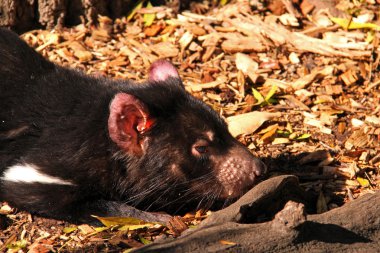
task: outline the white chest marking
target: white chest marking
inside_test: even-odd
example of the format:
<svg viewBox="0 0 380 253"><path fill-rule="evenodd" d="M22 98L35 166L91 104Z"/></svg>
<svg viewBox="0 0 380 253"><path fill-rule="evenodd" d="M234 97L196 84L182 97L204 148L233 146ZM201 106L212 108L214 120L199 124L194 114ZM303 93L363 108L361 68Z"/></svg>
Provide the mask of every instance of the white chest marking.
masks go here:
<svg viewBox="0 0 380 253"><path fill-rule="evenodd" d="M38 171L38 167L32 164L18 164L10 167L6 169L1 179L7 181L17 182L34 183L53 184L70 185L74 185L70 181L64 180L59 178L44 174Z"/></svg>

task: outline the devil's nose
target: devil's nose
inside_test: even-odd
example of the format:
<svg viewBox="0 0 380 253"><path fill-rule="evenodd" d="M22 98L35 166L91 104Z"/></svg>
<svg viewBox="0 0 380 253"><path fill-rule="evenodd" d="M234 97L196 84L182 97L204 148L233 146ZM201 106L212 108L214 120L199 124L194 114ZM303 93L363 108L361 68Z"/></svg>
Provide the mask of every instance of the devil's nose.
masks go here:
<svg viewBox="0 0 380 253"><path fill-rule="evenodd" d="M262 161L257 159L255 162L254 168L255 172L255 175L258 176L263 176L267 171L267 167Z"/></svg>

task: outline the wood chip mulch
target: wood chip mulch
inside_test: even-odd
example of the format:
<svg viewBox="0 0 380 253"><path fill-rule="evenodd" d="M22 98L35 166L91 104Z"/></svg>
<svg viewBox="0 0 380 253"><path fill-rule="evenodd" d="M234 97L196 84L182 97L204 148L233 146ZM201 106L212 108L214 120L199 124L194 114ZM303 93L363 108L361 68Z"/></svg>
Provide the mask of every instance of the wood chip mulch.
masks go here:
<svg viewBox="0 0 380 253"><path fill-rule="evenodd" d="M36 29L20 36L45 57L58 64L79 69L89 74L141 81L147 76L147 70L152 62L160 58L168 58L177 66L187 90L210 105L226 119L233 134L268 165L269 170L268 177L283 174L293 174L299 177L302 187L315 197L315 213L321 213L342 205L364 194L378 190L380 186L380 74L379 69L380 51L378 46L380 25L379 8L375 1L340 1L338 6L323 6L325 1L304 0L299 6L289 1L271 1L265 6L258 1L236 1L216 8L200 5L191 12L183 12L175 16L171 10L165 6L141 9L129 20L125 18L113 20L106 17L99 17L99 25L82 25L50 31ZM85 224L78 226L59 221L35 217L25 212L19 212L3 202L0 211L0 251L13 252L124 252L161 238L176 236L189 227L197 224L205 216L201 213L176 219L167 227L160 225L123 229L119 226L97 228ZM147 13L154 14L154 22L149 26L144 24Z"/></svg>

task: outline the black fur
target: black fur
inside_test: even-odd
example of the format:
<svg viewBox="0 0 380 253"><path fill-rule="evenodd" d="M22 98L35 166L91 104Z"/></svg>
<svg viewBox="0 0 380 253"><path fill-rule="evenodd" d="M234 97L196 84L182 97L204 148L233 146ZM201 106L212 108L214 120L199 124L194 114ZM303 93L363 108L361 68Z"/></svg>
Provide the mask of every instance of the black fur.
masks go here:
<svg viewBox="0 0 380 253"><path fill-rule="evenodd" d="M140 84L129 81L117 81L101 78L89 77L77 71L64 68L47 61L11 32L0 29L0 174L13 165L21 163L30 163L39 167L42 173L73 182L75 185L62 185L0 181L0 200L4 200L19 208L42 215L66 219L79 220L88 218L89 214L108 215L129 215L126 204L148 210L164 210L175 213L183 205L193 201L197 204L209 206L218 198L223 189L223 183L216 180L214 167L207 156L195 158L191 153L191 147L203 132L210 130L215 134L215 140L212 144L215 155L222 157L233 147L244 148L228 133L225 123L213 110L187 93L178 78L169 78L163 82L150 81ZM150 130L143 134L147 141L147 150L140 156L130 155L119 148L110 138L108 132L109 105L115 94L122 92L133 95L144 102L156 122ZM174 163L180 170L180 175L172 172L171 168ZM112 202L107 200L118 200L124 202Z"/></svg>

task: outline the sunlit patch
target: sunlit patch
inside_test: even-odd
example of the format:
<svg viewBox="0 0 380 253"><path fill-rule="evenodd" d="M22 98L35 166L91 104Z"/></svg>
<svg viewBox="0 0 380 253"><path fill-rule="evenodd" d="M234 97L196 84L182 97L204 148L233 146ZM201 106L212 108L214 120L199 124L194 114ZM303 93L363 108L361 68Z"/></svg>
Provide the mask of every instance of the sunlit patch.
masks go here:
<svg viewBox="0 0 380 253"><path fill-rule="evenodd" d="M30 183L56 184L65 185L74 185L70 181L64 180L59 178L44 174L38 171L39 169L38 167L32 164L18 164L8 168L4 173L1 179L5 181L17 182Z"/></svg>
<svg viewBox="0 0 380 253"><path fill-rule="evenodd" d="M210 131L206 131L208 132L205 132L205 134L209 140L211 142L215 141L214 140L215 135L214 132Z"/></svg>

